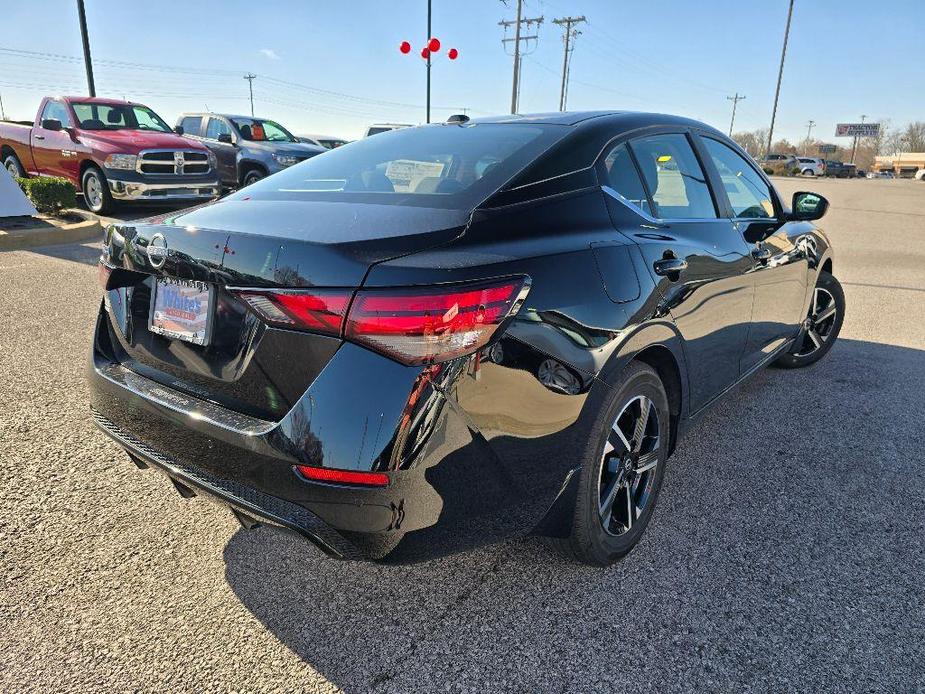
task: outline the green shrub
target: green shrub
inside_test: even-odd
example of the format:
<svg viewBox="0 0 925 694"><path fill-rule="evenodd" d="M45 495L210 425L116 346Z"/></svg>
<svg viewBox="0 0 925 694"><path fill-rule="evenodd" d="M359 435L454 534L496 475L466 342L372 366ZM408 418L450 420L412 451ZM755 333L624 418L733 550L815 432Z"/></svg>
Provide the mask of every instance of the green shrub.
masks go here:
<svg viewBox="0 0 925 694"><path fill-rule="evenodd" d="M23 191L39 212L46 214L56 214L67 208L75 206L76 202L76 187L66 179L58 177L36 177L34 178L18 178L17 181Z"/></svg>
<svg viewBox="0 0 925 694"><path fill-rule="evenodd" d="M774 175L774 173L775 173L773 169L767 166L764 166L763 169L764 173L770 176L770 175Z"/></svg>

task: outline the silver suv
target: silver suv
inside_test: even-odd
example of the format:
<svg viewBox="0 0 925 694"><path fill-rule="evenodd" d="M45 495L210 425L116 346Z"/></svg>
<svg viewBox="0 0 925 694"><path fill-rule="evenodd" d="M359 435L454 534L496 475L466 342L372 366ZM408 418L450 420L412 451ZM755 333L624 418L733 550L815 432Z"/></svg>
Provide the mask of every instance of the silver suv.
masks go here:
<svg viewBox="0 0 925 694"><path fill-rule="evenodd" d="M821 158L799 157L798 162L801 175L808 176L824 176L826 169L825 161Z"/></svg>
<svg viewBox="0 0 925 694"><path fill-rule="evenodd" d="M286 129L274 121L256 117L209 113L185 113L177 119L176 130L179 134L201 143L214 153L223 186L233 188L245 186L262 178L326 151L323 147L302 143Z"/></svg>

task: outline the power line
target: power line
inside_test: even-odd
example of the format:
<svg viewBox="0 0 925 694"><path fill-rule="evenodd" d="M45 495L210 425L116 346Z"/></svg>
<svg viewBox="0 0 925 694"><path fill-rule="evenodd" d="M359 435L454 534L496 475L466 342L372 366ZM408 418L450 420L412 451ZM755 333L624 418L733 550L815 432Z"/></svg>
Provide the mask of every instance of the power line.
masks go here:
<svg viewBox="0 0 925 694"><path fill-rule="evenodd" d="M729 136L732 136L736 112L737 105L738 101L743 100L747 97L744 95L739 95L737 91L734 96L726 96L727 100L731 100L733 103L732 113L729 132Z"/></svg>
<svg viewBox="0 0 925 694"><path fill-rule="evenodd" d="M253 88L253 80L258 76L252 73L246 73L243 78L248 80L249 84L250 102L251 112L251 116L254 117L254 111Z"/></svg>
<svg viewBox="0 0 925 694"><path fill-rule="evenodd" d="M564 33L563 37L564 47L564 51L562 71L562 81L560 91L559 111L566 111L566 106L568 77L570 69L570 54L574 49L573 41L582 33L578 30L573 28L574 25L587 22L584 15L577 17L570 16L554 19L553 23L564 27ZM572 45L570 49L570 42Z"/></svg>
<svg viewBox="0 0 925 694"><path fill-rule="evenodd" d="M498 24L506 29L511 26L515 26L515 34L513 39L506 38L501 41L503 45L512 41L514 45L513 62L513 74L511 108L511 113L515 114L518 110L519 102L521 59L521 41L538 40L538 34L527 36L521 35L521 25L526 25L527 30L535 24L538 28L543 22L545 17L522 18L523 0L517 0L516 20L502 20Z"/></svg>

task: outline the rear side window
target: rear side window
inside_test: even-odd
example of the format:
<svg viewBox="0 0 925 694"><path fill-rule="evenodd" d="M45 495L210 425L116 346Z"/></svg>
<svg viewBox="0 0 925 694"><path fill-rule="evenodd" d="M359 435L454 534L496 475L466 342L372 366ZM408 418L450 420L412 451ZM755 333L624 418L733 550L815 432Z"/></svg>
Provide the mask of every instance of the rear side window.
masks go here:
<svg viewBox="0 0 925 694"><path fill-rule="evenodd" d="M225 134L231 135L231 127L222 119L213 117L209 119L205 137L216 141L220 135Z"/></svg>
<svg viewBox="0 0 925 694"><path fill-rule="evenodd" d="M608 185L614 190L627 202L647 214L652 215L648 198L641 180L636 166L626 145L620 143L604 158L605 179Z"/></svg>
<svg viewBox="0 0 925 694"><path fill-rule="evenodd" d="M736 218L772 218L775 213L769 186L748 162L728 146L712 138L704 137L702 140L721 178L725 192Z"/></svg>
<svg viewBox="0 0 925 694"><path fill-rule="evenodd" d="M184 130L184 134L199 136L201 135L201 124L202 118L198 116L191 116L189 117L184 117L181 122L181 126Z"/></svg>
<svg viewBox="0 0 925 694"><path fill-rule="evenodd" d="M717 214L704 173L685 135L681 134L663 134L638 139L630 142L630 146L638 162L655 206L655 216L664 219L697 219L716 218Z"/></svg>
<svg viewBox="0 0 925 694"><path fill-rule="evenodd" d="M67 108L61 102L55 101L48 101L43 110L41 120L47 120L52 119L57 120L65 127L69 126L71 121Z"/></svg>

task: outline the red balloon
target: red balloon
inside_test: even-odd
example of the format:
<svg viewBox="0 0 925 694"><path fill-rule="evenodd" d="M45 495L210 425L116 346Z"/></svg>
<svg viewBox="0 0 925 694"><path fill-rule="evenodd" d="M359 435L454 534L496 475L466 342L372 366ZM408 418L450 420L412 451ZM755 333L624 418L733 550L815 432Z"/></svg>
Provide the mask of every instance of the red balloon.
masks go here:
<svg viewBox="0 0 925 694"><path fill-rule="evenodd" d="M428 49L432 52L439 52L441 45L440 41L436 38L431 38L428 43Z"/></svg>
<svg viewBox="0 0 925 694"><path fill-rule="evenodd" d="M426 59L430 57L430 50L426 47L421 50L421 54L422 58Z"/></svg>
<svg viewBox="0 0 925 694"><path fill-rule="evenodd" d="M448 59L453 60L457 59L459 54L457 49L455 48L451 48L448 52Z"/></svg>
<svg viewBox="0 0 925 694"><path fill-rule="evenodd" d="M407 41L403 41L400 45L400 49L401 53L406 54L410 53L411 49L411 44Z"/></svg>

